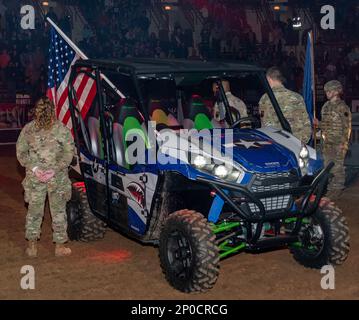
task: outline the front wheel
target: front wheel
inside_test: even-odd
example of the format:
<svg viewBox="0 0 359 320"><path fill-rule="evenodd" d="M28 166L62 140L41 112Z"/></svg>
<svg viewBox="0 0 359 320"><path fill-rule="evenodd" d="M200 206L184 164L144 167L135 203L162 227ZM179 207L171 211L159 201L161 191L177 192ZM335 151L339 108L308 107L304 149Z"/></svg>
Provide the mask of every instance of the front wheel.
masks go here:
<svg viewBox="0 0 359 320"><path fill-rule="evenodd" d="M219 272L219 250L215 242L215 236L212 231L208 222L200 213L184 209L171 214L166 220L160 236L159 248L159 252L162 268L168 282L176 289L184 292L204 292L212 288L216 282Z"/></svg>
<svg viewBox="0 0 359 320"><path fill-rule="evenodd" d="M293 244L290 250L295 260L306 267L319 269L325 265L341 265L346 259L350 250L349 241L349 229L345 218L342 214L342 211L326 198L323 198L320 205L315 213L304 222L299 233L299 243Z"/></svg>
<svg viewBox="0 0 359 320"><path fill-rule="evenodd" d="M93 241L101 239L104 237L106 230L106 224L101 220L94 216L92 212L88 202L86 193L86 189L83 182L78 182L73 184L72 189L72 199L68 202L67 207L67 219L68 227L67 231L70 240L79 240L85 242Z"/></svg>

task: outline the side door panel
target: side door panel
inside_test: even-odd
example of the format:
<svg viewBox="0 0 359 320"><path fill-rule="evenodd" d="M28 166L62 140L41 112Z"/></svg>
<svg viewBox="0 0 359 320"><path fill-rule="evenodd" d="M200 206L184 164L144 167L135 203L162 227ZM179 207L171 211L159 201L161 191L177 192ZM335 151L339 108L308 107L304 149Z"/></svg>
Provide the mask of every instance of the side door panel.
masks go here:
<svg viewBox="0 0 359 320"><path fill-rule="evenodd" d="M111 166L111 168L109 171L109 184L110 200L109 221L114 224L118 226L123 228L127 228L128 224L128 207L126 195L125 196L124 181L123 182L124 175L119 170Z"/></svg>
<svg viewBox="0 0 359 320"><path fill-rule="evenodd" d="M119 142L123 142L121 123L117 121L122 105L122 100L105 86L102 82L97 89L97 94L87 114L82 123L78 123L76 130L83 136L80 145L80 165L84 180L91 209L111 225L118 227L123 230L136 234L140 237L146 233L149 223L151 208L156 188L158 177L156 169L142 164L129 168L118 155L124 152L118 148ZM109 71L106 75L121 89L116 80L117 73L114 78ZM130 79L126 81L128 85ZM101 98L97 97L101 93Z"/></svg>
<svg viewBox="0 0 359 320"><path fill-rule="evenodd" d="M110 145L109 170L109 190L110 200L109 221L113 224L135 233L140 236L145 234L149 221L152 202L157 180L157 175L155 169L152 173L148 166L143 164L130 166L126 163L125 156L124 136L126 131L124 124L126 116L123 117L122 108L128 109L124 101L120 102L114 99L110 96L104 99L107 105L107 130L111 131L108 135L111 141Z"/></svg>
<svg viewBox="0 0 359 320"><path fill-rule="evenodd" d="M149 222L152 203L158 178L157 174L145 171L141 169L136 173L127 173L121 174L121 189L117 186L114 185L119 183L116 178L112 179L110 188L112 193L115 192L119 194L119 198L128 205L126 214L119 217L116 213L116 205L112 203L110 213L111 211L110 218L112 222L125 224L126 227L138 234L141 235L145 234ZM110 171L110 174L113 178L119 175L118 170Z"/></svg>
<svg viewBox="0 0 359 320"><path fill-rule="evenodd" d="M104 220L107 220L108 204L107 196L106 169L107 166L106 161L104 134L104 129L101 124L101 107L99 101L99 91L95 82L92 91L96 92L92 99L77 96L76 88L72 88L70 97L74 108L75 118L72 122L78 139L77 143L80 153L79 164L83 175L88 199L90 207L93 212ZM94 72L87 68L84 70L80 68L75 75L73 81L74 84L78 82L77 80L86 77L92 78L89 81L95 81ZM82 112L85 107L88 110L84 118Z"/></svg>
<svg viewBox="0 0 359 320"><path fill-rule="evenodd" d="M84 151L81 155L80 165L83 175L88 198L89 203L91 210L105 219L107 219L107 214L108 210L107 199L106 174L106 167L104 163L99 163L97 158L87 155L86 157Z"/></svg>

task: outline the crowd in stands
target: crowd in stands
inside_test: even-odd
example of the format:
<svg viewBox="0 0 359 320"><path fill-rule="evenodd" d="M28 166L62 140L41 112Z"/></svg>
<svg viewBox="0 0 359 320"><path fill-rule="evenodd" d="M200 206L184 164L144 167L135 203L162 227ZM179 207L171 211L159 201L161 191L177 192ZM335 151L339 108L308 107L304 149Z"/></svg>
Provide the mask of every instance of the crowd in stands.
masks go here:
<svg viewBox="0 0 359 320"><path fill-rule="evenodd" d="M358 96L359 90L359 40L358 36L359 30L359 6L350 2L343 2L343 7L341 11L337 10L335 30L321 33L316 45L316 62L317 72L322 75L325 81L335 79L339 79L344 85L350 94Z"/></svg>
<svg viewBox="0 0 359 320"><path fill-rule="evenodd" d="M83 41L79 44L84 51L91 52L91 56L95 58L120 58L132 56L153 56L153 48L156 44L149 39L148 30L150 22L145 13L149 2L138 0L125 0L113 1L95 0L90 7L84 2L80 7L83 15L89 23L83 31Z"/></svg>
<svg viewBox="0 0 359 320"><path fill-rule="evenodd" d="M0 86L6 86L11 93L17 90L30 93L36 97L41 95L46 84L47 59L44 48L48 48L48 38L44 32L43 24L40 19L40 17L36 17L35 26L35 30L25 30L21 28L20 19L21 19L19 2L15 1L8 1L0 0Z"/></svg>
<svg viewBox="0 0 359 320"><path fill-rule="evenodd" d="M287 71L289 85L294 89L301 80L301 72L297 72L299 64L293 52L287 55L283 49L283 36L287 37L292 30L290 22L279 24L275 28L272 35L273 39L269 39L269 35L263 37L266 43L262 46L258 42L256 34L248 24L240 6L232 7L230 11L223 3L216 1L182 1L180 5L191 5L195 4L203 19L203 28L200 35L200 43L194 43L192 29L185 29L177 22L172 32L164 28L157 34L149 32L150 22L144 11L152 5L150 0L121 0L113 1L95 0L91 6L83 5L81 10L90 27L86 27L83 32L83 40L79 46L86 52L91 52L92 57L110 58L141 57L170 58L205 59L234 59L256 63L268 68L275 63L283 65Z"/></svg>
<svg viewBox="0 0 359 320"><path fill-rule="evenodd" d="M152 0L92 0L89 6L88 1L74 0L67 3L77 5L87 23L84 29L79 47L93 58L103 58L118 59L129 57L178 58L197 59L233 59L251 62L267 67L278 64L284 70L289 88L300 91L303 77L303 63L294 52L294 46L300 43L305 43L305 39L299 39L299 33L292 28L292 21L272 23L271 28L267 25L262 26L261 40L248 23L241 6L232 1L227 7L223 1L207 0L181 0L181 6L192 5L200 13L203 25L200 35L199 43L194 43L194 35L190 27L186 29L177 22L171 31L165 25L157 34L149 31L151 17L148 14ZM5 83L10 90L19 90L31 93L35 99L46 91L48 37L46 27L40 15L36 16L36 30L21 30L19 8L22 1L10 1L0 0L0 86ZM345 33L331 32L324 32L316 45L316 66L319 73L326 80L337 78L346 83L359 83L359 46L354 46L359 24L358 11L349 6L337 22L337 28ZM60 14L51 8L47 14L54 21L71 37L73 21L70 11L64 8Z"/></svg>
<svg viewBox="0 0 359 320"><path fill-rule="evenodd" d="M153 32L149 33L150 20L146 13L151 5L151 0L121 0L113 1L95 0L92 6L81 5L82 12L91 27L86 27L83 36L84 38L80 45L95 57L114 58L139 57L172 58L189 58L191 54L191 49L193 46L193 33L191 29L184 29L177 23L171 33L165 25L157 34Z"/></svg>

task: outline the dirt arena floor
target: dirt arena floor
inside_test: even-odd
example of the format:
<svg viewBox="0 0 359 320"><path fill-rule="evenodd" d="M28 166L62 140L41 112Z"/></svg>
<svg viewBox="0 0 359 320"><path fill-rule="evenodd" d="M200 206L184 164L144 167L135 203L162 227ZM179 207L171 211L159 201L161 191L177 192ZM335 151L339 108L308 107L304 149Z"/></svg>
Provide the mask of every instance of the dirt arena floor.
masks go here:
<svg viewBox="0 0 359 320"><path fill-rule="evenodd" d="M74 242L70 244L73 251L72 257L58 258L54 257L54 246L51 241L50 213L46 210L42 236L39 246L39 256L36 260L25 257L24 225L26 210L23 200L21 181L23 177L23 170L17 163L13 147L0 147L0 299L179 299L183 300L192 299L359 299L359 180L353 183L338 203L348 220L350 226L351 244L351 251L348 259L343 266L336 269L334 290L321 290L320 281L322 276L318 270L308 270L297 264L286 249L259 254L243 253L222 261L220 276L214 289L207 294L186 295L171 288L164 279L160 268L157 248L150 246L144 246L110 230L102 241L91 243ZM36 290L21 290L20 285L20 268L25 265L32 265L36 272Z"/></svg>

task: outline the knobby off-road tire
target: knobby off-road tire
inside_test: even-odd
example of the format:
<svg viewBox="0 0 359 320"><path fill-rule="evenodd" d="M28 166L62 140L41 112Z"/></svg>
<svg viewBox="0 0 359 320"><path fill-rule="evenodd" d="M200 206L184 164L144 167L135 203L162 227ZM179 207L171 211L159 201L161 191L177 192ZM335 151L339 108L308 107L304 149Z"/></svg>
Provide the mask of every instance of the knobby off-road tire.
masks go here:
<svg viewBox="0 0 359 320"><path fill-rule="evenodd" d="M164 193L162 196L162 200L160 206L160 211L158 216L158 220L152 218L150 222L150 226L149 229L154 231L151 236L151 239L160 241L159 240L161 231L166 219L169 215L171 213L179 210L184 208L185 206L183 199L177 194L168 192L169 193ZM156 226L154 229L154 225Z"/></svg>
<svg viewBox="0 0 359 320"><path fill-rule="evenodd" d="M91 210L87 199L86 190L84 184L80 182L81 183L73 183L72 198L67 205L68 235L71 240L79 240L85 242L93 241L101 239L104 237L106 230L106 225L103 221L99 219L93 214Z"/></svg>
<svg viewBox="0 0 359 320"><path fill-rule="evenodd" d="M323 243L319 251L314 250L314 251L307 248L291 248L290 250L295 260L299 263L306 267L320 269L322 266L330 264L334 266L337 265L341 265L346 259L350 250L349 239L349 229L345 218L342 214L342 211L327 198L323 198L320 206L311 218L311 225L316 224L322 231ZM302 238L305 233L308 226L304 225L303 224L301 231L300 232Z"/></svg>
<svg viewBox="0 0 359 320"><path fill-rule="evenodd" d="M216 282L219 274L219 250L215 242L215 235L213 234L209 224L202 214L195 211L185 209L173 213L167 218L161 232L159 246L159 253L162 269L168 282L175 288L185 293L196 292L205 292L212 288Z"/></svg>
<svg viewBox="0 0 359 320"><path fill-rule="evenodd" d="M72 195L71 200L67 202L66 206L67 224L67 232L69 240L74 241L78 241L80 236L81 230L81 222L79 210L80 210L79 196L79 192L73 186L72 188Z"/></svg>

